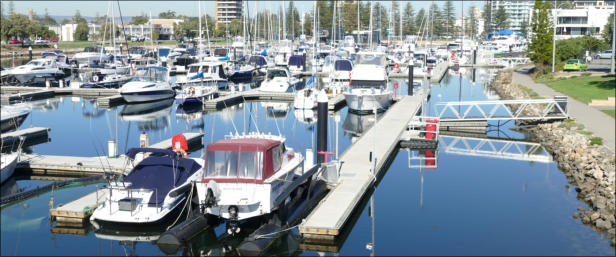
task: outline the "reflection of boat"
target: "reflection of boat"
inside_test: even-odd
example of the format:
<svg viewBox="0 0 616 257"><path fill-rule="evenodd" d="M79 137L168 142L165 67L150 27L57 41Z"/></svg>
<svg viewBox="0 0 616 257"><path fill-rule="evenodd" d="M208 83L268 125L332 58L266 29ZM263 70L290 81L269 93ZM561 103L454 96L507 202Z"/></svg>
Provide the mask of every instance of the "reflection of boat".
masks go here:
<svg viewBox="0 0 616 257"><path fill-rule="evenodd" d="M169 118L173 103L173 98L159 101L135 104L128 104L124 106L120 114L122 120L137 122L140 126L140 128L147 128L154 129L163 128L169 125Z"/></svg>
<svg viewBox="0 0 616 257"><path fill-rule="evenodd" d="M260 103L266 108L267 117L274 118L286 118L290 109L290 103L278 102L264 102Z"/></svg>
<svg viewBox="0 0 616 257"><path fill-rule="evenodd" d="M304 173L303 166L304 156L290 148L285 147L285 137L261 134L250 134L248 135L236 136L209 144L207 148L205 167L203 179L196 184L198 198L200 202L203 213L220 218L227 222L229 235L240 232L238 224L252 218L267 216L276 212L280 221L286 220L286 202L276 200L288 188Z"/></svg>
<svg viewBox="0 0 616 257"><path fill-rule="evenodd" d="M110 182L108 189L110 193L102 204L95 210L90 219L97 228L109 225L127 225L131 226L160 224L175 213L182 210L187 195L191 192L191 182L202 177L202 160L197 158L183 158L177 155L174 151L162 149L148 148L131 148L126 155L133 161L138 154L143 155L150 153L151 155L140 161L122 181Z"/></svg>
<svg viewBox="0 0 616 257"><path fill-rule="evenodd" d="M155 229L147 230L142 230L136 231L132 229L130 230L117 230L105 228L98 229L94 234L96 238L119 241L145 242L155 242L165 230L166 226L164 227L160 226Z"/></svg>
<svg viewBox="0 0 616 257"><path fill-rule="evenodd" d="M303 123L310 124L314 124L317 120L317 112L311 109L295 109L294 111L294 115L296 119Z"/></svg>
<svg viewBox="0 0 616 257"><path fill-rule="evenodd" d="M313 109L317 107L317 100L318 92L316 89L312 88L305 88L301 90L300 90L295 93L294 101L293 105L295 109Z"/></svg>
<svg viewBox="0 0 616 257"><path fill-rule="evenodd" d="M176 118L182 119L186 121L190 128L203 128L204 124L203 118L202 105L196 104L185 105L187 104L177 107L176 112Z"/></svg>
<svg viewBox="0 0 616 257"><path fill-rule="evenodd" d="M374 122L374 114L364 115L357 114L349 112L346 117L342 125L342 128L345 133L349 133L353 139L359 137L366 131L373 126ZM384 113L378 113L376 118L380 118Z"/></svg>
<svg viewBox="0 0 616 257"><path fill-rule="evenodd" d="M11 196L12 195L20 192L21 191L18 184L16 182L15 178L10 178L5 181L4 181L0 187L0 194L3 197Z"/></svg>
<svg viewBox="0 0 616 257"><path fill-rule="evenodd" d="M1 127L1 131L2 133L14 130L18 128L24 121L31 111L31 106L25 103L18 103L20 104L8 105L4 106L0 109Z"/></svg>

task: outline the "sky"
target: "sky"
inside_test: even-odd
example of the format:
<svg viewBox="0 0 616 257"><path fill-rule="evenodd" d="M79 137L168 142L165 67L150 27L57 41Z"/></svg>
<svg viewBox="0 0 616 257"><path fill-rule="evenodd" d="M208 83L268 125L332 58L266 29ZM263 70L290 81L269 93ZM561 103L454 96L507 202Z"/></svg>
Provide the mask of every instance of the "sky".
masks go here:
<svg viewBox="0 0 616 257"><path fill-rule="evenodd" d="M29 8L32 8L35 14L43 15L46 8L50 16L73 16L78 9L82 16L86 16L95 17L97 13L102 16L107 13L109 1L32 1L14 0L15 13L20 13L27 14ZM173 10L178 14L183 14L189 16L198 16L198 1L127 1L121 0L120 5L123 16L135 16L143 14L147 15L151 12L154 18L161 12L169 10ZM484 1L461 1L457 0L453 1L456 13L456 17L461 17L460 9L464 4L464 12L467 16L469 6L482 7ZM258 1L259 10L276 8L282 5L284 1ZM302 0L294 2L300 12L311 12L314 1L307 1ZM412 1L411 3L415 10L422 8L427 8L432 2L436 2L440 6L444 5L444 1ZM214 0L209 0L201 2L202 13L205 12L213 17ZM249 7L252 12L256 7L256 1L249 1ZM391 6L391 1L382 1L381 3L386 6ZM2 0L5 8L8 8L9 1ZM398 1L402 7L407 1ZM117 16L117 8L114 8ZM285 1L287 6L289 1ZM113 1L115 5L118 2Z"/></svg>

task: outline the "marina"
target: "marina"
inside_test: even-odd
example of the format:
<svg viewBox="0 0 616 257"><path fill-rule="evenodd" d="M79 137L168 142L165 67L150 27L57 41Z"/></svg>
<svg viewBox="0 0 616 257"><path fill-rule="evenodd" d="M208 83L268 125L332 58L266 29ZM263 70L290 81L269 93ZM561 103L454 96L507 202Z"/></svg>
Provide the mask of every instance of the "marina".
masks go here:
<svg viewBox="0 0 616 257"><path fill-rule="evenodd" d="M612 90L613 73L595 76L579 66L579 77L553 78L545 63L536 65L536 21L532 21L532 38L507 16L501 1L486 2L487 11L475 3L453 2L365 1L217 1L176 2L157 15L160 3L152 3L152 11L133 1L88 2L102 12L93 18L88 10L48 26L57 14L40 16L38 6L23 15L23 3L9 3L10 15L2 18L13 25L20 20L40 29L35 36L20 32L2 39L0 91L2 103L0 229L2 255L185 255L189 256L506 255L613 255L615 243L613 145L599 128L577 122L582 109L595 121L604 121L606 105L587 111L576 92L557 89L571 80L600 95ZM603 65L603 40L575 63ZM537 15L544 2L525 6ZM591 99L594 104L609 104L609 100ZM486 14L494 24L484 24ZM546 95L546 85L555 89ZM564 52L553 50L559 59Z"/></svg>

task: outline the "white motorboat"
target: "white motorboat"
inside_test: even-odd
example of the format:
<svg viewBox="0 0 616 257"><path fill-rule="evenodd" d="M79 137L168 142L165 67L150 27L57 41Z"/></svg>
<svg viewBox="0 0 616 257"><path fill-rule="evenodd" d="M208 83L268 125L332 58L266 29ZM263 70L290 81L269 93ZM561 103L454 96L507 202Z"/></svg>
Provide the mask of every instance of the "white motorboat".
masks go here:
<svg viewBox="0 0 616 257"><path fill-rule="evenodd" d="M207 146L204 176L202 180L196 183L197 193L201 209L204 214L214 216L227 222L228 227L227 231L231 234L239 232L238 224L249 219L277 214L280 220L286 220L286 198L280 199L278 198L289 189L294 189L289 187L304 174L303 166L304 156L285 146L285 137L260 134L249 134L247 135L238 135L212 143Z"/></svg>
<svg viewBox="0 0 616 257"><path fill-rule="evenodd" d="M205 101L213 99L218 91L218 87L213 86L199 85L184 87L181 93L175 97L177 105L192 104L203 104Z"/></svg>
<svg viewBox="0 0 616 257"><path fill-rule="evenodd" d="M97 227L152 225L159 224L174 216L179 215L185 204L191 204L186 202L187 196L192 193L192 182L202 179L203 173L203 160L196 158L181 158L175 151L163 149L147 148L132 148L126 154L132 161L141 158L147 154L151 154L136 164L127 176L123 177L120 181L110 181L107 189L109 193L103 203L97 207L89 219ZM182 142L175 141L175 145L182 145Z"/></svg>
<svg viewBox="0 0 616 257"><path fill-rule="evenodd" d="M154 101L174 97L175 93L168 81L168 72L167 68L156 66L149 66L147 67L139 68L136 73L134 78L120 88L119 92L126 102L130 103Z"/></svg>
<svg viewBox="0 0 616 257"><path fill-rule="evenodd" d="M353 36L345 36L344 39L342 47L342 50L346 51L350 54L355 53L356 51L356 47L355 40Z"/></svg>
<svg viewBox="0 0 616 257"><path fill-rule="evenodd" d="M31 112L32 108L29 104L23 103L16 104L3 106L0 110L1 128L1 132L3 133L17 129L24 121L27 117L30 112Z"/></svg>
<svg viewBox="0 0 616 257"><path fill-rule="evenodd" d="M327 93L336 95L337 94L342 93L343 89L348 85L351 77L351 73L353 69L353 65L351 61L347 59L337 59L334 64L334 71L329 74L329 76L324 78L324 82L327 83Z"/></svg>
<svg viewBox="0 0 616 257"><path fill-rule="evenodd" d="M276 67L277 66L287 66L290 57L292 56L293 52L293 45L291 40L281 40L277 48L277 53L274 59Z"/></svg>
<svg viewBox="0 0 616 257"><path fill-rule="evenodd" d="M14 172L18 159L20 153L18 150L17 152L7 153L3 153L0 157L0 165L1 169L0 178L0 183L4 183Z"/></svg>
<svg viewBox="0 0 616 257"><path fill-rule="evenodd" d="M295 109L313 109L317 107L317 97L319 93L316 89L312 88L305 88L296 92L293 105Z"/></svg>
<svg viewBox="0 0 616 257"><path fill-rule="evenodd" d="M105 49L100 46L89 46L85 47L83 52L78 53L74 55L71 62L78 66L86 66L92 63L103 63L109 61L110 57L105 50Z"/></svg>
<svg viewBox="0 0 616 257"><path fill-rule="evenodd" d="M45 86L46 81L50 80L51 81L56 82L69 76L71 73L70 67L64 63L59 63L53 58L42 58L38 59L35 59L23 65L13 68L1 71L0 73L2 84L14 85L37 86Z"/></svg>
<svg viewBox="0 0 616 257"><path fill-rule="evenodd" d="M357 54L355 64L351 73L351 83L343 93L347 104L350 110L359 113L373 112L373 110L381 111L386 110L390 106L393 99L393 93L388 87L388 79L385 67L385 54L376 52L361 52Z"/></svg>
<svg viewBox="0 0 616 257"><path fill-rule="evenodd" d="M335 61L340 59L340 57L336 55L329 55L324 58L324 60L323 65L321 69L320 73L324 75L328 75L332 72L333 72L335 68L334 67Z"/></svg>
<svg viewBox="0 0 616 257"><path fill-rule="evenodd" d="M267 70L266 76L265 80L261 84L259 90L265 92L294 92L297 90L301 89L300 86L302 82L299 79L292 77L289 71L286 67L276 67Z"/></svg>
<svg viewBox="0 0 616 257"><path fill-rule="evenodd" d="M288 63L288 68L291 73L296 76L301 74L304 70L304 62L303 58L305 58L301 55L294 55L290 57Z"/></svg>
<svg viewBox="0 0 616 257"><path fill-rule="evenodd" d="M227 75L224 69L223 63L219 61L202 61L204 62L195 63L188 65L188 72L186 76L176 82L176 85L185 88L185 87L202 86L210 86L215 87L218 89L226 89L228 86Z"/></svg>

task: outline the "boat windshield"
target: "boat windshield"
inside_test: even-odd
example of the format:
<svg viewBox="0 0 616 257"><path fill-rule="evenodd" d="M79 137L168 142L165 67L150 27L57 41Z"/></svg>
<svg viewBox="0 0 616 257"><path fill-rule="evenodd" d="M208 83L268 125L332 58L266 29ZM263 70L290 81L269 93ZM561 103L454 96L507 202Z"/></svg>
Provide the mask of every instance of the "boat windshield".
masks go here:
<svg viewBox="0 0 616 257"><path fill-rule="evenodd" d="M138 69L132 81L152 81L154 82L167 81L167 70L163 68L153 67L145 67L147 68L142 68Z"/></svg>
<svg viewBox="0 0 616 257"><path fill-rule="evenodd" d="M215 49L214 50L214 56L219 57L223 57L227 55L228 51L228 49L221 48L217 48Z"/></svg>
<svg viewBox="0 0 616 257"><path fill-rule="evenodd" d="M34 60L29 62L25 65L34 66L40 66L44 63L41 61Z"/></svg>
<svg viewBox="0 0 616 257"><path fill-rule="evenodd" d="M362 80L351 80L351 82L350 86L353 88L381 88L385 86L386 85L386 81L382 81Z"/></svg>
<svg viewBox="0 0 616 257"><path fill-rule="evenodd" d="M249 152L227 151L208 151L207 156L206 173L206 177L213 178L233 178L256 179L262 179L262 166L259 160L262 158L260 152Z"/></svg>
<svg viewBox="0 0 616 257"><path fill-rule="evenodd" d="M283 70L268 70L267 73L267 78L270 79L274 78L275 77L285 77L286 79L287 75L286 72Z"/></svg>
<svg viewBox="0 0 616 257"><path fill-rule="evenodd" d="M197 73L199 71L199 67L201 66L196 65L194 66L190 66L189 71L189 73ZM204 73L208 73L209 69L209 66L202 66L202 72Z"/></svg>
<svg viewBox="0 0 616 257"><path fill-rule="evenodd" d="M385 64L385 57L384 55L370 54L360 54L358 55L357 55L355 63L358 64L364 64L371 65L384 66Z"/></svg>
<svg viewBox="0 0 616 257"><path fill-rule="evenodd" d="M280 40L279 47L282 48L290 48L292 46L292 42L288 40L282 40L281 42Z"/></svg>
<svg viewBox="0 0 616 257"><path fill-rule="evenodd" d="M337 56L329 55L325 57L324 62L324 66L333 66L334 62L338 59Z"/></svg>

